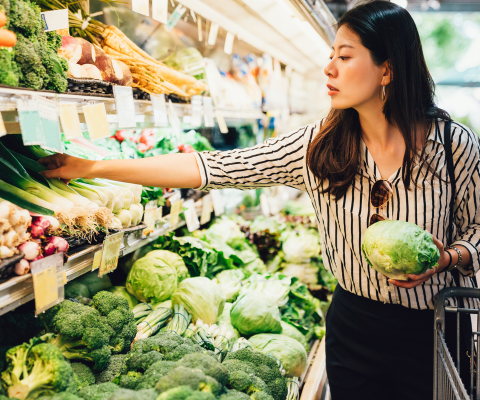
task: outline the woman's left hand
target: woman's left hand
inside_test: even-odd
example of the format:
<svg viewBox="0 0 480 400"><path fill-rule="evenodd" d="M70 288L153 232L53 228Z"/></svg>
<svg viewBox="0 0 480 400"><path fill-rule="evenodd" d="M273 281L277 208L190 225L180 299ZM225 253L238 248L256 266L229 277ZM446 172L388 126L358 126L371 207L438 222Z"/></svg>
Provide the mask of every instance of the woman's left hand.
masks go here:
<svg viewBox="0 0 480 400"><path fill-rule="evenodd" d="M396 286L408 289L420 285L428 280L436 273L442 272L442 271L449 266L450 258L445 250L443 245L437 238L432 235L433 240L435 244L439 250L440 254L440 258L438 262L438 266L428 269L425 273L417 275L411 274L406 274L410 281L401 281L389 279L389 283L390 283Z"/></svg>

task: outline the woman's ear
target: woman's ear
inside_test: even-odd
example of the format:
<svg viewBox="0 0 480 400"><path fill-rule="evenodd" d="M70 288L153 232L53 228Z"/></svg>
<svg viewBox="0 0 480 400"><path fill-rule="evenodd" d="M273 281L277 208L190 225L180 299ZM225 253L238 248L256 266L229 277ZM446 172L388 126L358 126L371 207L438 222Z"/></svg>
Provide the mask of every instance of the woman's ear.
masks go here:
<svg viewBox="0 0 480 400"><path fill-rule="evenodd" d="M393 79L393 72L390 61L388 60L387 60L383 63L382 68L383 66L383 73L381 85L384 86L388 85Z"/></svg>

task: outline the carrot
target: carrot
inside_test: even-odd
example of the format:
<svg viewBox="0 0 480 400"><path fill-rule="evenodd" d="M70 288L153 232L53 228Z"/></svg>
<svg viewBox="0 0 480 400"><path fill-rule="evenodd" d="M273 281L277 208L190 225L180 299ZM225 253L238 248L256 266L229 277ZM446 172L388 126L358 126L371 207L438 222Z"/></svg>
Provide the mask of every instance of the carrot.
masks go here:
<svg viewBox="0 0 480 400"><path fill-rule="evenodd" d="M0 46L5 47L14 47L17 41L17 38L14 32L4 29L0 29Z"/></svg>

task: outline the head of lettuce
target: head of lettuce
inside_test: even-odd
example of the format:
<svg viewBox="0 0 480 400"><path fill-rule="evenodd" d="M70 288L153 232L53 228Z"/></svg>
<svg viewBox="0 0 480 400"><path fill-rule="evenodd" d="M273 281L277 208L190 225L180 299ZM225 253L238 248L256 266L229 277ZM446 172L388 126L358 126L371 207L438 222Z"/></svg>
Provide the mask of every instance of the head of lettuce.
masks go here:
<svg viewBox="0 0 480 400"><path fill-rule="evenodd" d="M409 280L406 274L422 274L428 269L438 265L438 261L440 257L439 251L432 239L432 235L425 231L415 224L401 221L392 221L388 220L375 223L368 228L365 233L362 248L363 253L369 265L382 274L392 279L403 281Z"/></svg>

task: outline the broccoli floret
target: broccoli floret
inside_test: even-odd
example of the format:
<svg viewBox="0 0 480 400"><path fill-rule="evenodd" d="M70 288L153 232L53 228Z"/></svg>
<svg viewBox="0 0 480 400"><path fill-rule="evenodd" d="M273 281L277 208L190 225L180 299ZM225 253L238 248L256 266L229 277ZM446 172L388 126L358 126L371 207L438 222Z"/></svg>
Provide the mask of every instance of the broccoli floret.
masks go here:
<svg viewBox="0 0 480 400"><path fill-rule="evenodd" d="M234 359L228 359L223 362L222 365L226 368L229 375L238 371L242 371L247 373L248 374L255 374L255 366L251 363L247 361L243 361Z"/></svg>
<svg viewBox="0 0 480 400"><path fill-rule="evenodd" d="M186 355L188 354L199 353L203 353L204 349L200 346L196 344L188 345L190 344L181 344L173 350L165 355L165 360L173 361L177 361L181 359Z"/></svg>
<svg viewBox="0 0 480 400"><path fill-rule="evenodd" d="M228 375L227 369L213 357L204 354L198 353L193 354L187 354L177 363L178 365L190 368L199 369L209 376L217 380L221 385L225 385Z"/></svg>
<svg viewBox="0 0 480 400"><path fill-rule="evenodd" d="M113 329L114 333L110 339L109 345L113 353L121 353L130 349L131 344L137 333L137 327L135 323L134 315L131 311L127 300L123 297L107 291L99 291L93 298L92 308L97 310L104 317L105 317L110 327Z"/></svg>
<svg viewBox="0 0 480 400"><path fill-rule="evenodd" d="M100 316L98 311L90 307L70 301L64 301L60 305L49 310L45 314L45 323L48 329L56 334L56 336L47 336L46 340L60 348L66 358L73 360L79 360L88 361L93 363L93 368L97 371L101 371L105 369L109 362L111 354L109 343L113 330L108 324L105 318Z"/></svg>
<svg viewBox="0 0 480 400"><path fill-rule="evenodd" d="M176 363L169 361L160 361L151 365L144 374L139 380L136 388L137 390L146 389L150 389L154 388L159 379L167 375L174 367Z"/></svg>
<svg viewBox="0 0 480 400"><path fill-rule="evenodd" d="M47 343L42 343L36 344L38 340L32 340L30 343L17 346L9 350L6 355L9 366L2 374L2 378L7 389L8 396L23 399L27 398L30 393L34 391L37 395L47 390L54 392L64 391L74 386L74 375L72 367L64 358L60 350L56 347Z"/></svg>
<svg viewBox="0 0 480 400"><path fill-rule="evenodd" d="M96 376L96 384L107 382L113 382L119 375L127 373L126 360L126 355L122 354L112 355L107 368Z"/></svg>
<svg viewBox="0 0 480 400"><path fill-rule="evenodd" d="M119 386L126 389L130 389L135 390L138 385L139 382L142 377L142 373L134 371L129 371L126 375L122 375L119 380ZM115 382L117 381L116 379Z"/></svg>
<svg viewBox="0 0 480 400"><path fill-rule="evenodd" d="M253 379L252 378L254 375L249 374L241 370L233 372L229 374L228 382L228 386L231 388L242 392L247 390L253 383Z"/></svg>
<svg viewBox="0 0 480 400"><path fill-rule="evenodd" d="M184 400L195 392L188 386L182 385L184 386L179 386L168 390L162 393L158 396L157 400Z"/></svg>
<svg viewBox="0 0 480 400"><path fill-rule="evenodd" d="M139 371L143 372L147 370L151 365L158 361L163 361L164 355L156 351L150 351L150 352L132 356L132 357L128 358L126 364L129 371Z"/></svg>
<svg viewBox="0 0 480 400"><path fill-rule="evenodd" d="M119 389L119 388L116 384L109 382L103 383L98 385L94 385L88 386L80 390L77 395L85 400L107 400L115 391Z"/></svg>
<svg viewBox="0 0 480 400"><path fill-rule="evenodd" d="M71 364L74 372L74 378L77 390L79 390L87 386L95 384L95 377L89 367L81 363L76 362Z"/></svg>
<svg viewBox="0 0 480 400"><path fill-rule="evenodd" d="M159 394L154 390L152 389L136 391L127 389L118 389L112 394L108 400L155 400Z"/></svg>
<svg viewBox="0 0 480 400"><path fill-rule="evenodd" d="M217 396L222 392L223 388L221 384L219 384L217 380L207 375L206 378L205 383L201 385L201 391L211 393L215 396Z"/></svg>
<svg viewBox="0 0 480 400"><path fill-rule="evenodd" d="M215 396L209 392L195 391L194 393L185 399L186 400L215 400Z"/></svg>
<svg viewBox="0 0 480 400"><path fill-rule="evenodd" d="M251 376L252 382L252 384L244 391L248 394L251 395L256 392L263 392L270 393L267 384L261 379L255 376Z"/></svg>
<svg viewBox="0 0 480 400"><path fill-rule="evenodd" d="M172 388L183 385L189 386L192 390L196 390L200 389L200 385L206 381L206 376L201 370L183 367L184 366L179 366L172 370L165 376L160 379L155 386L156 390L161 393Z"/></svg>
<svg viewBox="0 0 480 400"><path fill-rule="evenodd" d="M251 399L256 400L274 400L272 396L265 392L263 392L259 391L261 392L256 392L252 394Z"/></svg>
<svg viewBox="0 0 480 400"><path fill-rule="evenodd" d="M226 394L221 395L218 400L251 400L250 396L242 392L235 390L231 389L233 390L228 390Z"/></svg>
<svg viewBox="0 0 480 400"><path fill-rule="evenodd" d="M56 394L42 396L36 399L37 400L82 400L81 398L76 395L72 393L66 392L61 392L59 393L54 393Z"/></svg>

